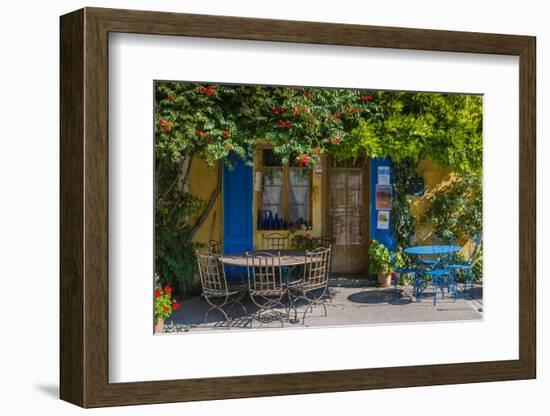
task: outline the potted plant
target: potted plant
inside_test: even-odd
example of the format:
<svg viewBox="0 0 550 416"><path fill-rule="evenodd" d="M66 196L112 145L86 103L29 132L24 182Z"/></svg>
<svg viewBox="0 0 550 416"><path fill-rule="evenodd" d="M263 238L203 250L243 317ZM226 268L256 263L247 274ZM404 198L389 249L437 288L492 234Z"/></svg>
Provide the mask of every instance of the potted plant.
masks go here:
<svg viewBox="0 0 550 416"><path fill-rule="evenodd" d="M319 247L319 243L308 233L303 234L297 234L292 237L290 245L291 249L305 251L309 251L313 250L318 247Z"/></svg>
<svg viewBox="0 0 550 416"><path fill-rule="evenodd" d="M176 300L172 298L172 289L168 284L163 287L156 285L154 293L154 311L155 317L154 333L160 333L163 331L164 321L167 318L172 315L173 311L177 310L181 306Z"/></svg>
<svg viewBox="0 0 550 416"><path fill-rule="evenodd" d="M387 287L391 286L391 282L393 269L391 260L391 256L388 248L381 243L375 240L370 240L368 249L369 259L369 271L372 273L376 273L379 286L383 287Z"/></svg>

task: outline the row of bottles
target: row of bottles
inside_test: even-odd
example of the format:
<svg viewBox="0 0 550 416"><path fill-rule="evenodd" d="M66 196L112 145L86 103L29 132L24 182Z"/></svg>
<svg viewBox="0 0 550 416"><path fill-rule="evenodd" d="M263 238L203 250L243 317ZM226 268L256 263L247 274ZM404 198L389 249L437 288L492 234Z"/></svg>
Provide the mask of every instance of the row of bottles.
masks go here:
<svg viewBox="0 0 550 416"><path fill-rule="evenodd" d="M258 214L258 230L284 230L288 229L288 222L282 218L279 217L278 213L273 214L272 210L260 210Z"/></svg>
<svg viewBox="0 0 550 416"><path fill-rule="evenodd" d="M302 219L301 218L297 221L288 221L281 217L280 218L278 213L273 214L272 210L259 210L258 215L258 219L257 230L294 230L298 229L305 230L311 230L312 226Z"/></svg>

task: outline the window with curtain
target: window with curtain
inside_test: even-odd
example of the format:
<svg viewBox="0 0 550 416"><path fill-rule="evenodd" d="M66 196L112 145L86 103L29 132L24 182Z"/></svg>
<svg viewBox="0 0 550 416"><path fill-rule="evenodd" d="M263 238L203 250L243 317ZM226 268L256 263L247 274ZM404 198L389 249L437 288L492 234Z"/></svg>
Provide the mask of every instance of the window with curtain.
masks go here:
<svg viewBox="0 0 550 416"><path fill-rule="evenodd" d="M270 149L262 149L263 164L262 171L262 192L259 225L259 229L281 229L311 227L311 169L282 163L281 158Z"/></svg>

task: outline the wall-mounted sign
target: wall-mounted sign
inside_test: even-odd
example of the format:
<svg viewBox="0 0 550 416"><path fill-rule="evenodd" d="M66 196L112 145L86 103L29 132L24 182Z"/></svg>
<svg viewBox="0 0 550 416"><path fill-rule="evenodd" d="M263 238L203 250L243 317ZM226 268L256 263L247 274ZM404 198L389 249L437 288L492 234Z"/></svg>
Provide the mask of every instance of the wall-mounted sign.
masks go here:
<svg viewBox="0 0 550 416"><path fill-rule="evenodd" d="M387 210L392 208L392 185L376 185L376 210Z"/></svg>
<svg viewBox="0 0 550 416"><path fill-rule="evenodd" d="M380 185L390 185L390 167L388 166L379 166L378 169L378 174L377 183Z"/></svg>
<svg viewBox="0 0 550 416"><path fill-rule="evenodd" d="M377 212L377 229L389 229L389 227L390 211L382 210Z"/></svg>

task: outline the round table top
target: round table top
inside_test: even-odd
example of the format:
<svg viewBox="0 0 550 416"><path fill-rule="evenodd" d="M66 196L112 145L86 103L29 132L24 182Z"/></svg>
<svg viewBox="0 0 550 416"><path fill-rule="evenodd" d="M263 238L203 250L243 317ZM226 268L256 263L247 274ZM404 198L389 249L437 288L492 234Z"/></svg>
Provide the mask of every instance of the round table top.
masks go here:
<svg viewBox="0 0 550 416"><path fill-rule="evenodd" d="M435 255L448 254L455 253L461 250L461 247L456 245L425 245L423 246L416 246L405 248L404 252L411 255Z"/></svg>
<svg viewBox="0 0 550 416"><path fill-rule="evenodd" d="M294 266L306 263L306 252L297 250L254 250L247 253L250 255L254 254L262 258L261 253L268 253L274 255L280 254L281 266ZM247 266L247 261L246 252L237 252L239 253L234 253L223 255L222 258L223 263L227 265L245 267Z"/></svg>

